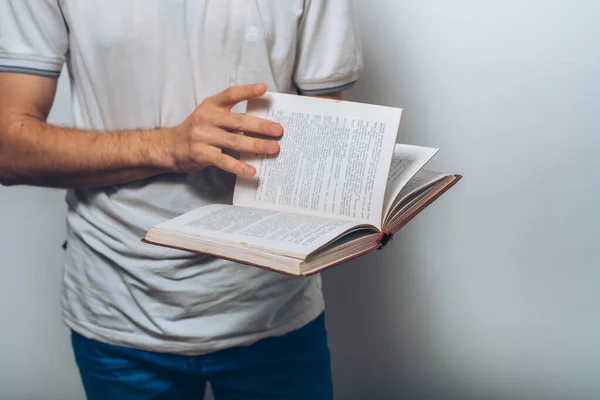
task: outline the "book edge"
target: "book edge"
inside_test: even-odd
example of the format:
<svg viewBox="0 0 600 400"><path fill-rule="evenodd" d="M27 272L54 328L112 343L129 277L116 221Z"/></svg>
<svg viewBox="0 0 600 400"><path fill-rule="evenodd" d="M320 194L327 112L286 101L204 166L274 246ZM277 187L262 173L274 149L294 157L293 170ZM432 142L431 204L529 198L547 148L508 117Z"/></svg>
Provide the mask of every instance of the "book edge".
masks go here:
<svg viewBox="0 0 600 400"><path fill-rule="evenodd" d="M148 244L155 245L167 248L170 248L187 252L190 252L202 255L210 256L216 258L222 259L238 263L256 267L279 273L290 276L299 277L303 275L290 273L279 269L257 264L242 260L215 254L208 252L202 252L191 249L178 246L164 244L164 243L153 241L146 238L142 238L141 241Z"/></svg>

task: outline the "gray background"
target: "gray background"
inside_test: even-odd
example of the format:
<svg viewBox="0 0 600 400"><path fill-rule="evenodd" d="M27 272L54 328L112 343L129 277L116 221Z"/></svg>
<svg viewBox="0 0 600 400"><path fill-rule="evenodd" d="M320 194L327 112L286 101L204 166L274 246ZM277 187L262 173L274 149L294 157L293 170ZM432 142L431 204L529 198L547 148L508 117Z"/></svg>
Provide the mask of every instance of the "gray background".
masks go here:
<svg viewBox="0 0 600 400"><path fill-rule="evenodd" d="M324 273L328 323L338 399L600 399L600 259L599 162L600 82L600 3L592 1L528 0L452 0L355 0L366 57L366 70L360 82L348 95L350 99L405 108L399 142L441 148L431 168L465 174L461 183L398 234L388 249ZM3 276L0 282L0 399L81 399L83 394L59 309L65 205L62 191L22 187L0 188L0 249ZM51 121L70 123L67 81L62 80Z"/></svg>

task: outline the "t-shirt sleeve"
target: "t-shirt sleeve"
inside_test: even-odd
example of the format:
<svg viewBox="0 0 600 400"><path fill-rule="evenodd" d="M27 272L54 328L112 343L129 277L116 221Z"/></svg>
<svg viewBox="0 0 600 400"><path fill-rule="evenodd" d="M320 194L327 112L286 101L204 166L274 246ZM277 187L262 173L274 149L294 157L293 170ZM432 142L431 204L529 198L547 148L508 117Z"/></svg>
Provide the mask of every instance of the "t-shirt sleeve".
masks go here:
<svg viewBox="0 0 600 400"><path fill-rule="evenodd" d="M68 30L60 7L59 0L0 0L0 72L12 72L25 73L53 77L58 77L63 66L68 49Z"/></svg>
<svg viewBox="0 0 600 400"><path fill-rule="evenodd" d="M294 81L301 94L326 94L342 90L352 86L362 72L363 66L362 51L355 21L351 0L306 0L304 12L299 25L298 48Z"/></svg>

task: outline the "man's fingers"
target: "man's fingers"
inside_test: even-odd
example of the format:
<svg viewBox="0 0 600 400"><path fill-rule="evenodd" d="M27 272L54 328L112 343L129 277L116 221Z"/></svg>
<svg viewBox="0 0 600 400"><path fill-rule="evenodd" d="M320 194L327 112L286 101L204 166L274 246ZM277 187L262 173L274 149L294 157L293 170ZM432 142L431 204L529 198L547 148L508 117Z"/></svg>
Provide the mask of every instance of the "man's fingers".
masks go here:
<svg viewBox="0 0 600 400"><path fill-rule="evenodd" d="M220 127L228 130L237 131L275 137L280 137L283 133L283 127L278 123L272 122L268 120L244 114L228 114L215 121L215 124Z"/></svg>
<svg viewBox="0 0 600 400"><path fill-rule="evenodd" d="M276 141L270 140L266 140L228 132L215 127L205 133L205 139L208 144L220 148L227 148L238 152L245 153L276 154L279 150L279 145Z"/></svg>
<svg viewBox="0 0 600 400"><path fill-rule="evenodd" d="M266 85L262 83L257 84L250 84L235 86L233 86L218 94L210 98L210 101L217 106L230 108L237 104L237 103L261 96L267 91Z"/></svg>
<svg viewBox="0 0 600 400"><path fill-rule="evenodd" d="M252 166L244 163L220 151L216 148L213 149L215 150L211 151L210 160L213 165L218 168L234 174L244 177L252 177L256 174L256 169Z"/></svg>
<svg viewBox="0 0 600 400"><path fill-rule="evenodd" d="M221 169L235 174L239 176L250 177L254 176L256 172L255 168L236 159L224 153L221 149L227 149L242 153L275 154L279 151L279 144L275 141L238 134L231 133L230 131L238 131L253 135L277 137L283 135L283 128L280 124L244 114L233 114L229 112L237 103L259 97L265 94L267 88L265 84L251 84L232 87L204 101L192 116L188 131L191 147L195 150L194 157L200 167L205 161Z"/></svg>

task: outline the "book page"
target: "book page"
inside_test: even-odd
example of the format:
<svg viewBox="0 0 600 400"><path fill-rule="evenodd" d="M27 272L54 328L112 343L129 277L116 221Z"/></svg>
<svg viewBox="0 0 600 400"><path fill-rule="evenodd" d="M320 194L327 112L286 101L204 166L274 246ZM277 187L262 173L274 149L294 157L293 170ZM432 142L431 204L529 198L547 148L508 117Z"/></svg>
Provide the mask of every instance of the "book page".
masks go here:
<svg viewBox="0 0 600 400"><path fill-rule="evenodd" d="M425 170L421 170L405 185L399 193L396 198L395 204L400 203L405 199L423 188L429 186L447 176L449 175L441 173Z"/></svg>
<svg viewBox="0 0 600 400"><path fill-rule="evenodd" d="M393 230L398 228L398 224L407 218L412 218L409 213L413 212L412 216L419 212L417 209L424 206L429 201L438 197L442 194L445 188L451 187L458 177L455 176L429 171L422 170L403 188L394 203L387 217L384 225L386 230Z"/></svg>
<svg viewBox="0 0 600 400"><path fill-rule="evenodd" d="M383 215L386 216L391 208L395 200L402 189L411 179L420 170L433 158L439 149L401 144L396 144L387 182L384 202Z"/></svg>
<svg viewBox="0 0 600 400"><path fill-rule="evenodd" d="M386 225L389 220L394 216L390 214L396 214L399 209L405 206L405 202L410 201L412 197L414 197L420 192L424 191L449 175L425 170L420 170L402 189L394 199L391 207L385 217Z"/></svg>
<svg viewBox="0 0 600 400"><path fill-rule="evenodd" d="M280 141L281 151L275 156L242 155L242 160L257 168L256 178L237 178L234 196L234 204L336 217L380 226L387 177L399 126L401 109L364 104L273 93L268 93L265 97L249 101L247 113L281 123L284 128L284 134Z"/></svg>
<svg viewBox="0 0 600 400"><path fill-rule="evenodd" d="M168 230L177 234L197 237L215 242L264 250L277 254L300 258L304 258L309 254L357 225L353 222L341 220L308 215L226 205L209 205L197 209L156 226L157 229Z"/></svg>

